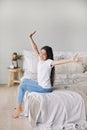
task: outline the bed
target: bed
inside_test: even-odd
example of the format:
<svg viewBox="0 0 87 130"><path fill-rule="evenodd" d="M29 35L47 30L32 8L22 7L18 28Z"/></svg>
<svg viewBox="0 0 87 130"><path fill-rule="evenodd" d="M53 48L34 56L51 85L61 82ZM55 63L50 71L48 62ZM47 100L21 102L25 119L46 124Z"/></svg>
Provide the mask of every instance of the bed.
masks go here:
<svg viewBox="0 0 87 130"><path fill-rule="evenodd" d="M25 96L24 103L24 116L28 116L29 117L29 121L32 127L36 127L37 126L42 130L58 130L64 127L71 125L76 125L77 123L78 127L80 125L84 126L83 125L87 126L84 124L86 123L85 121L86 119L85 106L83 98L76 92L75 92L68 90L61 90L57 89L59 90L55 90L51 93L47 94L43 94L32 92L34 93L29 93L27 92Z"/></svg>
<svg viewBox="0 0 87 130"><path fill-rule="evenodd" d="M87 80L86 65L86 59L87 55L85 52L81 52L80 55L83 56L84 56L84 62L79 64L75 63L69 63L61 66L57 66L55 69L56 71L56 75L54 87L54 91L51 93L46 94L38 93L34 93L36 92L30 93L26 92L24 99L24 112L22 113L24 116L28 116L29 120L29 124L30 123L32 127L37 127L41 130L57 130L70 128L75 129L76 127L80 128L79 127L86 129L87 127L86 119L87 117L87 83L86 78ZM36 73L37 75L36 69L38 60L33 53L33 52L26 50L25 49L23 53L24 57L24 62L23 64L24 74L23 78L30 78L36 80ZM55 52L55 59L62 59L71 57L74 54L71 52Z"/></svg>

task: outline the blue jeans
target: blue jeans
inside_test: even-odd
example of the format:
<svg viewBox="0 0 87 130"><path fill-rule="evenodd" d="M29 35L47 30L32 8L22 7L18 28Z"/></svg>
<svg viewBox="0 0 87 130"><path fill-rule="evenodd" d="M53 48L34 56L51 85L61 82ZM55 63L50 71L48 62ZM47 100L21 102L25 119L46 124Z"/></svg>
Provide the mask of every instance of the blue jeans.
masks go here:
<svg viewBox="0 0 87 130"><path fill-rule="evenodd" d="M22 103L24 95L26 91L32 92L36 92L43 93L52 92L52 88L42 88L39 84L38 86L38 82L35 81L30 79L23 79L22 83L19 85L18 90L18 96L17 103L20 104Z"/></svg>

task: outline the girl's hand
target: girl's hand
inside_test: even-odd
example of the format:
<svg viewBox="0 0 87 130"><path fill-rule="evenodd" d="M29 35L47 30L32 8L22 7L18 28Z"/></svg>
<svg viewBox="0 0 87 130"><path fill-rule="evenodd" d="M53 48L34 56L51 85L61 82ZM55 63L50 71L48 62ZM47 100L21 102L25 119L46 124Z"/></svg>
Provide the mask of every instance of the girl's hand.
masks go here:
<svg viewBox="0 0 87 130"><path fill-rule="evenodd" d="M28 36L31 37L37 32L35 31L33 32Z"/></svg>
<svg viewBox="0 0 87 130"><path fill-rule="evenodd" d="M79 57L78 58L78 54L75 54L71 59L72 62L82 62L83 60L83 58Z"/></svg>

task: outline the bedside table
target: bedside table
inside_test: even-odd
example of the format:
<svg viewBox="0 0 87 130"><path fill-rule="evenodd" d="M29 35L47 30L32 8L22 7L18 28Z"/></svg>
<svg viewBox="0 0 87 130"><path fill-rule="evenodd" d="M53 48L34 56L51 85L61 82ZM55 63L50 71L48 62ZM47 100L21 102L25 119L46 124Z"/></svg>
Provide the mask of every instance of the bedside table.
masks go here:
<svg viewBox="0 0 87 130"><path fill-rule="evenodd" d="M15 69L8 68L8 87L10 87L15 83L20 83L21 81L22 73L22 69L20 68L13 68Z"/></svg>

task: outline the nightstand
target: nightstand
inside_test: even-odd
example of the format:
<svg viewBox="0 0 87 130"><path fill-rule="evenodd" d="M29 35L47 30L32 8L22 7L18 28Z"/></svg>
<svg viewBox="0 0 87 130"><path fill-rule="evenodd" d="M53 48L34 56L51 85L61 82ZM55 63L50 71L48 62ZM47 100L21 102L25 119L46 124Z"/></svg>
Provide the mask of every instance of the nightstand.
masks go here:
<svg viewBox="0 0 87 130"><path fill-rule="evenodd" d="M15 83L20 83L21 81L22 73L22 69L20 68L13 68L15 69L8 68L8 87L10 87Z"/></svg>

